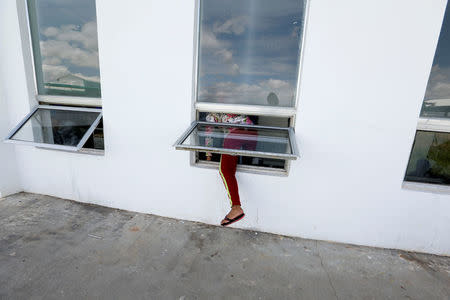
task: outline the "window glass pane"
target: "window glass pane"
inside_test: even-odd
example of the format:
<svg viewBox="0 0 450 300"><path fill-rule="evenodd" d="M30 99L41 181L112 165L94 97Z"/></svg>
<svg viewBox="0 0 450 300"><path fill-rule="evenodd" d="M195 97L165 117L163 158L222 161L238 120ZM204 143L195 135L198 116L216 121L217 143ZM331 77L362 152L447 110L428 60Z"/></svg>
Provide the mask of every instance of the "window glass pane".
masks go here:
<svg viewBox="0 0 450 300"><path fill-rule="evenodd" d="M99 112L74 111L70 110L60 110L39 108L27 122L12 136L12 140L38 143L71 146L77 146L83 137L95 121L99 115Z"/></svg>
<svg viewBox="0 0 450 300"><path fill-rule="evenodd" d="M35 71L39 95L60 95L90 97L101 97L97 35L96 11L95 0L28 0L28 6L35 64Z"/></svg>
<svg viewBox="0 0 450 300"><path fill-rule="evenodd" d="M450 118L450 17L449 6L447 6L438 44L436 51L430 76L421 113L421 117L429 117Z"/></svg>
<svg viewBox="0 0 450 300"><path fill-rule="evenodd" d="M292 154L289 139L289 132L286 130L247 128L228 126L212 125L198 124L189 137L184 141L182 145L207 147L221 149L247 150L249 151L266 152L284 154Z"/></svg>
<svg viewBox="0 0 450 300"><path fill-rule="evenodd" d="M198 101L203 102L261 105L291 107L295 105L295 101L299 64L299 58L304 12L304 0L201 0L198 84Z"/></svg>
<svg viewBox="0 0 450 300"><path fill-rule="evenodd" d="M411 181L440 184L450 184L450 134L448 133L421 131L417 131L415 140L408 166L405 180Z"/></svg>

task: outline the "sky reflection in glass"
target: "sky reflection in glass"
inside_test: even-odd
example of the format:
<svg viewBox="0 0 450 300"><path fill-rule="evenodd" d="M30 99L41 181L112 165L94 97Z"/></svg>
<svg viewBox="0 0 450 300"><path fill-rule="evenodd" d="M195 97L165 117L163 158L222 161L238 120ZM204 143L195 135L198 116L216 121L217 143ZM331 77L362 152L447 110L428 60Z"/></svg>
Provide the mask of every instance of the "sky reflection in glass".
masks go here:
<svg viewBox="0 0 450 300"><path fill-rule="evenodd" d="M29 0L29 11L37 80L39 94L48 95L58 95L100 97L100 82L96 14L95 0Z"/></svg>
<svg viewBox="0 0 450 300"><path fill-rule="evenodd" d="M198 101L205 102L236 104L265 105L291 107L295 105L295 98L299 64L299 58L304 12L304 0L298 0L202 0L200 18Z"/></svg>
<svg viewBox="0 0 450 300"><path fill-rule="evenodd" d="M421 114L422 117L433 117L450 118L450 17L449 6L447 6L444 19L442 26L438 44L436 51L430 76L428 83Z"/></svg>

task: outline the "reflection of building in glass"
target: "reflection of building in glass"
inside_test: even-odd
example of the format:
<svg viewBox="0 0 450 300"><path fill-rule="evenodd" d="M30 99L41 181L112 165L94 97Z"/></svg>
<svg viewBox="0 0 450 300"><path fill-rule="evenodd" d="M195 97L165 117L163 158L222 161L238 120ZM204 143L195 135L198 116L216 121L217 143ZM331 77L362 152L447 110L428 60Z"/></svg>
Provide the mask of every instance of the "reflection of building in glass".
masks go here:
<svg viewBox="0 0 450 300"><path fill-rule="evenodd" d="M81 96L100 97L100 84L101 83L85 79L75 75L69 74L58 78L53 82L45 83L44 87L52 94L65 95L77 96Z"/></svg>
<svg viewBox="0 0 450 300"><path fill-rule="evenodd" d="M421 115L423 117L431 117L446 118L450 117L450 99L433 99L431 100L425 100L423 103Z"/></svg>
<svg viewBox="0 0 450 300"><path fill-rule="evenodd" d="M450 133L438 132L418 131L415 140L408 167L406 174L406 180L411 181L432 183L441 184L450 184Z"/></svg>

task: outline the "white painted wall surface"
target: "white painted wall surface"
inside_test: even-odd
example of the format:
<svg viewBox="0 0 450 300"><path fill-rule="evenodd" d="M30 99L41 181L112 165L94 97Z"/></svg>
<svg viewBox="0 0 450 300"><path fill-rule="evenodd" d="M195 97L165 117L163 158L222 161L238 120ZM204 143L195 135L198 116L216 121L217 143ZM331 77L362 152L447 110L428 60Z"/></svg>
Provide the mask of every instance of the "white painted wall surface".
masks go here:
<svg viewBox="0 0 450 300"><path fill-rule="evenodd" d="M2 79L10 77L14 82L14 78L24 72L23 68L17 68L17 65L7 60L3 53L17 52L21 54L20 42L20 38L15 30L10 30L9 25L17 20L17 15L13 13L11 15L11 10L16 8L12 0L8 2L0 3L0 141L9 133L9 129L15 125L11 122L9 106L13 104L10 98L14 98L18 94ZM21 185L16 161L15 148L13 145L0 142L0 198L21 191ZM17 41L12 44L6 43L5 41Z"/></svg>
<svg viewBox="0 0 450 300"><path fill-rule="evenodd" d="M10 144L0 143L0 198L4 197L8 195L16 193L21 191L21 187L17 165L15 152L14 146ZM6 97L3 92L3 88L0 83L0 113L1 111L0 120L0 137L5 137L8 133L8 128L13 126L8 119L8 108L6 105ZM0 54L1 52L1 45L0 47Z"/></svg>
<svg viewBox="0 0 450 300"><path fill-rule="evenodd" d="M241 195L247 217L236 226L288 235L382 247L406 249L441 254L450 254L450 195L402 190L402 182L435 49L446 4L446 0L384 0L372 1L350 0L312 0L307 34L296 131L302 158L292 164L291 174L285 178L238 173ZM99 43L106 149L105 157L74 154L17 146L17 157L24 190L141 212L217 224L228 210L228 201L217 171L190 167L188 153L174 150L171 145L190 123L192 76L194 9L194 0L137 0L123 1L97 0ZM16 79L1 73L0 82L7 89L11 120L17 121L28 112L30 95L25 95L27 85L23 71L24 63L17 50L19 30L17 19L7 18L9 34L1 36L0 44L8 45L0 55L0 65L7 63L18 74ZM5 0L0 2L0 10L12 15L17 14L11 0Z"/></svg>

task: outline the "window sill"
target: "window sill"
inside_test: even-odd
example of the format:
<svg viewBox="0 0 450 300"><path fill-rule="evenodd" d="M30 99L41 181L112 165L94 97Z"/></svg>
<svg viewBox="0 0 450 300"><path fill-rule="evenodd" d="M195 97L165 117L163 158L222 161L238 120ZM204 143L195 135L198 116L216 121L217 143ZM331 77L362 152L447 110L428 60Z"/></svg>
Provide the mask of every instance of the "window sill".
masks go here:
<svg viewBox="0 0 450 300"><path fill-rule="evenodd" d="M254 174L265 175L277 176L282 177L287 177L289 173L289 169L290 163L288 160L284 169L277 169L273 168L256 166L238 165L236 169L239 172ZM191 166L200 168L213 169L219 170L219 163L211 161L200 161L195 159L195 153L191 153Z"/></svg>
<svg viewBox="0 0 450 300"><path fill-rule="evenodd" d="M450 194L450 186L437 184L425 183L407 181L403 181L402 185L402 189L415 191L431 193L440 194Z"/></svg>
<svg viewBox="0 0 450 300"><path fill-rule="evenodd" d="M102 99L100 98L81 97L71 96L67 96L41 95L37 95L37 99L40 104L53 105L61 105L74 106L93 107L102 108Z"/></svg>
<svg viewBox="0 0 450 300"><path fill-rule="evenodd" d="M71 153L76 154L89 155L100 156L104 156L105 152L105 150L83 148L78 151L74 152L75 151L68 151L56 149L52 149L44 147L39 147L37 146L34 148L42 150L55 151Z"/></svg>
<svg viewBox="0 0 450 300"><path fill-rule="evenodd" d="M82 149L78 151L78 153L83 154L93 155L100 156L104 156L105 152L104 150L92 149Z"/></svg>

